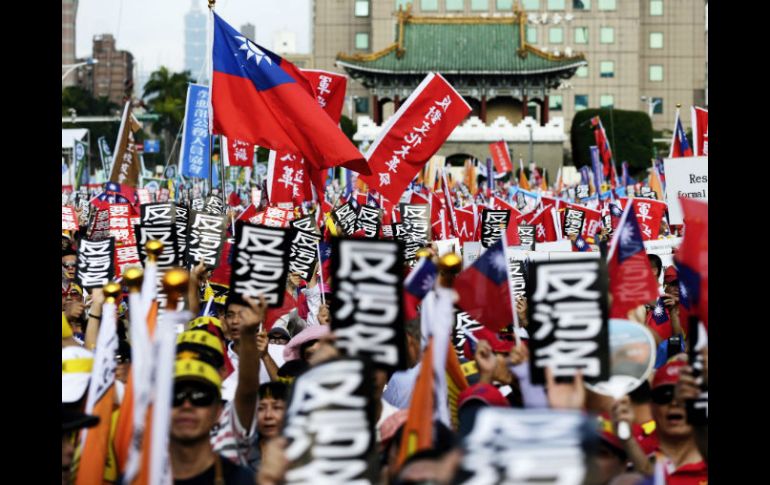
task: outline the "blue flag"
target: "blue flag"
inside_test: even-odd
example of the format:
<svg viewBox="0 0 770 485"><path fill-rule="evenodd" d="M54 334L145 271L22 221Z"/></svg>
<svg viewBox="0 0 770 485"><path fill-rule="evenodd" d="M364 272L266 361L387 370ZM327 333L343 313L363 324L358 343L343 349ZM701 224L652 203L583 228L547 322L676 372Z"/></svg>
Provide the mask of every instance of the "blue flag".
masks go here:
<svg viewBox="0 0 770 485"><path fill-rule="evenodd" d="M186 177L209 178L210 150L208 102L209 90L207 86L190 84L188 90L180 157L182 165L182 175Z"/></svg>

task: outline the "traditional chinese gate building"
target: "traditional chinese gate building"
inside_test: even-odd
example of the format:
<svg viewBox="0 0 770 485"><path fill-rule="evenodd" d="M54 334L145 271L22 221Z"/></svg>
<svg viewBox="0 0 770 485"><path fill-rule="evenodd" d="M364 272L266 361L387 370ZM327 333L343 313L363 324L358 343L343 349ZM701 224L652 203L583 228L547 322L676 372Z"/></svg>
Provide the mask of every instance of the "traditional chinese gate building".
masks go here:
<svg viewBox="0 0 770 485"><path fill-rule="evenodd" d="M360 117L356 139L370 139L383 123L383 104L393 102L395 112L429 72L441 73L472 107L471 118L454 132L439 154L449 156L461 153L483 159L488 156L487 143L503 139L515 145L514 156L518 157L524 144L524 160L528 158L526 148L531 134L535 147L535 159L541 165L557 167L561 165L565 136L562 118L549 119L549 93L575 74L577 68L587 64L583 54L547 53L525 42L526 13L516 7L512 17L443 17L413 16L409 8L397 12L398 21L395 42L375 53L349 55L338 53L336 64L369 89L372 96L373 118Z"/></svg>

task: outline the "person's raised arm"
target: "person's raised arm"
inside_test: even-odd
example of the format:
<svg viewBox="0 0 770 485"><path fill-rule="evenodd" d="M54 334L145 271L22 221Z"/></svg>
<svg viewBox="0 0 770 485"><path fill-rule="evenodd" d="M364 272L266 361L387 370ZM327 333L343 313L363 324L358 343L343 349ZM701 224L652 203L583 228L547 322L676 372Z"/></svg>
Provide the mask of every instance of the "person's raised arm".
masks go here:
<svg viewBox="0 0 770 485"><path fill-rule="evenodd" d="M263 352L266 348L267 336L265 332L259 333L259 328L265 319L267 304L263 296L260 296L259 304L249 297L243 297L248 307L243 310L240 328L238 383L235 391L234 406L239 422L248 430L254 416L258 394L259 380L260 352L260 346ZM262 340L264 340L264 345L260 345Z"/></svg>
<svg viewBox="0 0 770 485"><path fill-rule="evenodd" d="M648 476L654 475L654 463L647 457L635 438L629 437L628 439L622 440L624 448L628 457L632 462L635 470ZM619 422L623 421L630 423L634 423L634 415L629 396L624 396L613 403L612 412L612 418L613 424L616 430Z"/></svg>
<svg viewBox="0 0 770 485"><path fill-rule="evenodd" d="M200 311L200 300L199 287L201 280L206 272L206 267L202 259L190 272L190 281L188 287L188 299L189 308L193 315L198 315Z"/></svg>
<svg viewBox="0 0 770 485"><path fill-rule="evenodd" d="M275 382L278 381L278 367L270 354L265 349L262 354L261 358L267 372L269 376L271 381Z"/></svg>
<svg viewBox="0 0 770 485"><path fill-rule="evenodd" d="M102 288L94 288L92 292L92 300L89 312L88 321L85 332L84 341L84 345L86 349L91 350L95 349L97 340L105 297Z"/></svg>

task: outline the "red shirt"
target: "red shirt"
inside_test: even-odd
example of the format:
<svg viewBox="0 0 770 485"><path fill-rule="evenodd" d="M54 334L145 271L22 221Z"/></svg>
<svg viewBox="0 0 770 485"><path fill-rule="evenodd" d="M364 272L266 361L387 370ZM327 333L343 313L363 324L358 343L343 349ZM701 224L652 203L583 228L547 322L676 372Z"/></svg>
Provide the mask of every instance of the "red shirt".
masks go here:
<svg viewBox="0 0 770 485"><path fill-rule="evenodd" d="M708 471L706 463L702 461L699 462L683 465L677 469L673 469L673 463L667 462L665 468L667 485L708 485Z"/></svg>

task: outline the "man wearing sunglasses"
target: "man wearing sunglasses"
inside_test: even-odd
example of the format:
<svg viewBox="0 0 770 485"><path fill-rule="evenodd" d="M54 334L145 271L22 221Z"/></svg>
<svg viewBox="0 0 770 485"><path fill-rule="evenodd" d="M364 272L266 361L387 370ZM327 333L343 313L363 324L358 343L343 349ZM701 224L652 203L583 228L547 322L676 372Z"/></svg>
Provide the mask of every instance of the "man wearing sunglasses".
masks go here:
<svg viewBox="0 0 770 485"><path fill-rule="evenodd" d="M659 447L647 458L635 439L624 440L625 449L637 470L649 476L653 474L656 463L661 462L667 485L706 485L708 480L708 469L696 446L693 428L686 420L685 403L675 397L674 391L682 367L687 364L681 361L673 360L656 371L651 388L652 414L655 421ZM619 421L634 422L634 414L627 396L616 402L613 408L613 415L615 427Z"/></svg>
<svg viewBox="0 0 770 485"><path fill-rule="evenodd" d="M214 452L210 439L210 434L217 422L223 408L220 394L221 380L219 373L210 365L202 361L193 359L182 359L175 362L175 377L171 421L169 452L174 481L175 485L212 484L239 485L255 484L254 474L248 468L237 465L221 455Z"/></svg>

